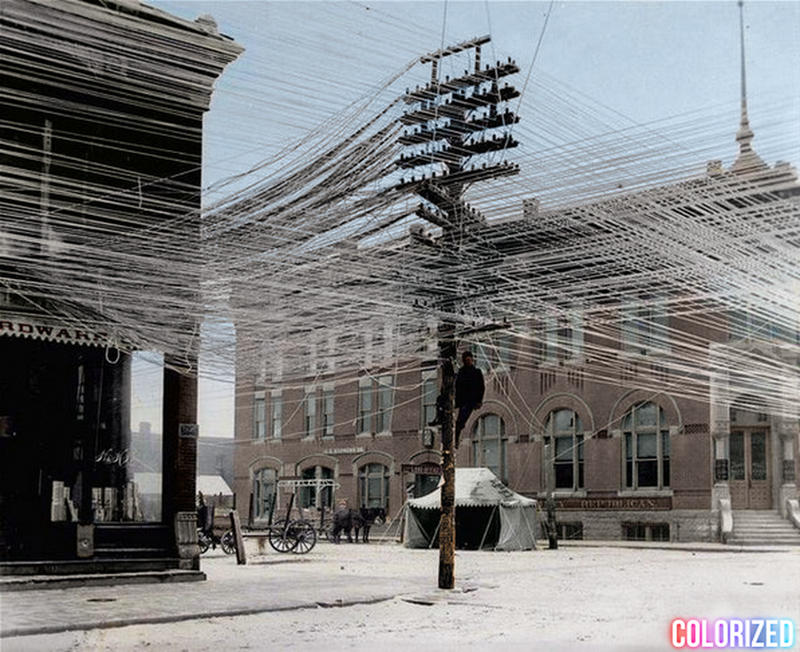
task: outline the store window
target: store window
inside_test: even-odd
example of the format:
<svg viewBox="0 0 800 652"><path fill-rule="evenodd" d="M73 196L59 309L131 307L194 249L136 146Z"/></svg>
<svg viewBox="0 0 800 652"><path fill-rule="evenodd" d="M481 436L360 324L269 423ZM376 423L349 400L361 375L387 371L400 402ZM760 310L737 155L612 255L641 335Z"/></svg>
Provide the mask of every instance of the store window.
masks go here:
<svg viewBox="0 0 800 652"><path fill-rule="evenodd" d="M490 414L481 417L475 427L473 445L473 465L480 467L488 467L502 482L507 482L507 442L505 436L505 429L503 420L498 415Z"/></svg>
<svg viewBox="0 0 800 652"><path fill-rule="evenodd" d="M311 485L301 487L300 492L300 505L304 508L320 508L324 506L326 510L331 509L333 502L333 490L331 486L323 487ZM301 478L308 481L329 480L333 480L333 469L319 465L310 467L302 471Z"/></svg>
<svg viewBox="0 0 800 652"><path fill-rule="evenodd" d="M547 418L545 430L545 445L551 445L549 458L550 470L554 479L554 485L556 489L578 490L584 487L583 425L580 418L575 411L568 409L559 409L551 412Z"/></svg>
<svg viewBox="0 0 800 652"><path fill-rule="evenodd" d="M573 522L562 522L560 521L556 523L557 537L560 540L583 540L583 525L581 521Z"/></svg>
<svg viewBox="0 0 800 652"><path fill-rule="evenodd" d="M670 442L669 429L663 408L652 402L636 404L623 418L625 469L625 486L632 489L647 488L665 488L670 486Z"/></svg>
<svg viewBox="0 0 800 652"><path fill-rule="evenodd" d="M258 470L254 473L253 484L253 520L269 520L271 511L274 509L277 493L277 472L273 469L266 468Z"/></svg>
<svg viewBox="0 0 800 652"><path fill-rule="evenodd" d="M388 511L389 505L390 473L388 467L382 464L376 463L371 463L363 466L359 469L359 503L361 507L381 507Z"/></svg>
<svg viewBox="0 0 800 652"><path fill-rule="evenodd" d="M622 537L624 540L643 541L670 541L670 527L668 523L653 523L627 522L622 524Z"/></svg>

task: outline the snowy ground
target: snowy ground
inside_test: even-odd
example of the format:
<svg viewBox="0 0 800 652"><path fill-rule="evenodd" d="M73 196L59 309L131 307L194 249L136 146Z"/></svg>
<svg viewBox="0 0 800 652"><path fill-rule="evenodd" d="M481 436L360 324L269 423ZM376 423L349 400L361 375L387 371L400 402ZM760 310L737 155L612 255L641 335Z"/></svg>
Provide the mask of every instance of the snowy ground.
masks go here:
<svg viewBox="0 0 800 652"><path fill-rule="evenodd" d="M410 550L395 545L319 545L303 563L272 564L266 581L263 566L237 567L230 557L203 559L210 580L198 587L207 600L213 600L215 586L236 580L244 591L278 591L288 583L318 578L320 582L340 582L345 597L347 586L365 580L390 587L399 578L417 588L384 602L339 608L315 608L170 623L0 639L2 652L58 650L309 650L369 649L494 650L672 650L667 633L672 618L782 617L800 623L800 551L756 553L738 552L692 552L676 550L572 547L519 553L457 552L457 590L448 592L436 590L438 551ZM170 591L169 586L156 586L153 591Z"/></svg>

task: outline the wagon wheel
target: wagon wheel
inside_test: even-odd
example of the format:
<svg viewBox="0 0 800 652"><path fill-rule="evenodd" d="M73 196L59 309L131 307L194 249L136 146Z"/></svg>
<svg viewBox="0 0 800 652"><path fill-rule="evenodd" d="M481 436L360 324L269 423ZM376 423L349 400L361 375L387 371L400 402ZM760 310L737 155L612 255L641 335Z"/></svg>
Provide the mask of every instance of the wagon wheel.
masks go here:
<svg viewBox="0 0 800 652"><path fill-rule="evenodd" d="M290 552L297 544L297 539L293 536L292 531L291 522L287 525L286 521L281 520L271 526L268 536L270 545L278 552Z"/></svg>
<svg viewBox="0 0 800 652"><path fill-rule="evenodd" d="M232 554L236 551L235 544L234 536L232 531L228 530L222 535L221 540L221 546L223 551L227 554Z"/></svg>
<svg viewBox="0 0 800 652"><path fill-rule="evenodd" d="M307 553L315 546L317 538L316 531L312 523L304 520L297 520L290 523L290 534L295 540L295 546L293 549L293 553L303 554Z"/></svg>
<svg viewBox="0 0 800 652"><path fill-rule="evenodd" d="M198 531L197 540L201 555L207 552L210 546L210 541L206 534L201 531Z"/></svg>

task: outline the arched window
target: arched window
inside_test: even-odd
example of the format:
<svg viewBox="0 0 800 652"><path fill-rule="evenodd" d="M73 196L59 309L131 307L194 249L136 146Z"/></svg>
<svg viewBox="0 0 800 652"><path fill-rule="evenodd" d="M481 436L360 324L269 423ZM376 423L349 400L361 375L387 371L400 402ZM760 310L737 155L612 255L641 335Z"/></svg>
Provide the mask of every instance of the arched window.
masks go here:
<svg viewBox="0 0 800 652"><path fill-rule="evenodd" d="M277 474L274 469L264 468L254 472L253 491L253 520L267 520L275 503L277 484Z"/></svg>
<svg viewBox="0 0 800 652"><path fill-rule="evenodd" d="M662 488L670 486L670 444L669 429L663 408L652 402L636 404L625 416L623 421L625 468L625 486L632 489L643 488Z"/></svg>
<svg viewBox="0 0 800 652"><path fill-rule="evenodd" d="M303 486L300 490L300 505L304 508L318 508L323 506L327 509L330 509L332 505L332 487L319 488L312 486ZM321 466L312 466L302 471L301 476L303 480L329 480L333 479L333 469Z"/></svg>
<svg viewBox="0 0 800 652"><path fill-rule="evenodd" d="M390 477L389 468L383 464L375 463L370 463L359 468L359 503L361 507L382 507L388 511L389 490L390 486Z"/></svg>
<svg viewBox="0 0 800 652"><path fill-rule="evenodd" d="M491 413L480 418L476 424L473 442L473 465L489 468L502 482L507 482L507 459L504 421L498 416Z"/></svg>
<svg viewBox="0 0 800 652"><path fill-rule="evenodd" d="M547 463L551 465L549 471L554 479L554 485L556 489L565 489L574 490L583 488L584 482L583 427L581 420L577 413L570 409L559 409L551 412L547 418L545 430L545 444L550 446L549 451L549 457Z"/></svg>

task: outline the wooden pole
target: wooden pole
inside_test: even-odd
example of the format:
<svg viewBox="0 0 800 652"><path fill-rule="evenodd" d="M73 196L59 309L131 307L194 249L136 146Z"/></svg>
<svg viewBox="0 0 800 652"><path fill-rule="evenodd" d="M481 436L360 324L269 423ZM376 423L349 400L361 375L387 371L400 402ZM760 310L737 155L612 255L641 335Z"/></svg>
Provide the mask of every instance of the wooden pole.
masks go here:
<svg viewBox="0 0 800 652"><path fill-rule="evenodd" d="M454 410L455 377L454 364L456 349L453 324L443 323L439 329L440 369L441 377L441 393L440 398L442 405L441 425L442 437L442 470L443 484L441 488L441 511L439 529L439 563L438 586L443 589L454 589L455 523L455 463Z"/></svg>

